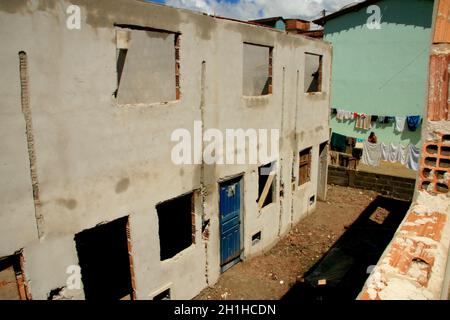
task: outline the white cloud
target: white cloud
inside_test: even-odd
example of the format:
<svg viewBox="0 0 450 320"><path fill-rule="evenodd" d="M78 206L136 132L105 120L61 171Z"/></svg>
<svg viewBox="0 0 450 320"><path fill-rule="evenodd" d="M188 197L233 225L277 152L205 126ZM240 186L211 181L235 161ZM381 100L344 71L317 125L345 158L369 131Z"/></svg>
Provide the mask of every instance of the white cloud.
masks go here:
<svg viewBox="0 0 450 320"><path fill-rule="evenodd" d="M261 17L265 17L282 16L286 18L295 18L312 19L320 17L322 9L326 9L328 13L333 12L354 1L355 0L241 0L236 3L232 3L221 0L166 0L167 5L199 11L231 18L244 20L257 19Z"/></svg>

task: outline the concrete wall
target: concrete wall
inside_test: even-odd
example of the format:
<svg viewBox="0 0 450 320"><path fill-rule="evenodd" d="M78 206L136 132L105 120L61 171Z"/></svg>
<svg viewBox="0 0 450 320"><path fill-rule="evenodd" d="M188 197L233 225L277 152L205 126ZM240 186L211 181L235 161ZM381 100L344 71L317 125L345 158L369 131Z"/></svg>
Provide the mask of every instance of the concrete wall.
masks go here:
<svg viewBox="0 0 450 320"><path fill-rule="evenodd" d="M380 29L370 29L365 25L372 14L366 12L369 5L330 20L326 23L324 40L332 43L334 50L332 92L332 107L349 111L384 116L397 116L422 115L426 99L427 66L433 6L433 0L415 0L409 1L406 9L404 0L382 0L375 3L381 10L381 22ZM380 142L420 145L420 130L413 132L406 129L401 133L395 133L393 124L387 125L378 124L369 131L375 131ZM334 132L353 137L366 139L370 132L355 129L355 121L340 121L332 116L331 125Z"/></svg>
<svg viewBox="0 0 450 320"><path fill-rule="evenodd" d="M244 43L243 48L243 94L247 96L257 96L269 93L266 89L269 75L269 57L270 47L267 47Z"/></svg>
<svg viewBox="0 0 450 320"><path fill-rule="evenodd" d="M319 90L312 90L312 87L317 87L317 77L314 75L319 72L320 68L320 56L314 55L307 53L305 56L305 75L304 73L305 79L305 92L312 91L321 91Z"/></svg>
<svg viewBox="0 0 450 320"><path fill-rule="evenodd" d="M319 162L319 144L328 140L329 81L331 65L331 47L324 42L282 32L138 1L122 0L74 1L47 1L35 6L30 1L0 1L0 49L0 64L4 75L1 85L1 129L4 135L0 144L2 185L0 223L0 256L7 256L24 247L25 271L33 299L46 299L50 290L66 286L67 266L79 264L73 235L83 230L125 216L129 217L137 299L149 299L169 287L173 299L189 299L220 277L219 252L220 248L218 182L236 175L243 175L243 259L267 249L296 222L316 208L308 199L316 194ZM216 128L223 132L230 128L280 129L280 141L275 202L261 210L257 209L258 185L258 165L232 165L208 164L177 165L170 160L175 143L169 140L174 129L185 128L193 133L194 121L203 121L203 129ZM120 105L114 95L117 85L116 58L117 45L115 24L140 26L181 34L180 65L181 99L173 101L153 101L160 87L138 85L133 87L143 103ZM202 203L196 206L196 242L172 258L161 262L159 258L159 243L156 204L194 190L202 190ZM273 94L250 98L243 93L243 71L244 41L273 47ZM21 110L18 51L25 51L28 57L31 118L36 159L34 164L39 188L39 200L36 204L37 212L43 216L38 240L24 117ZM304 94L305 51L323 55L323 93ZM298 186L298 151L313 146L312 180L300 188L292 189L292 180ZM81 7L81 30L69 30L66 26L66 9L72 3ZM83 299L83 290L64 290L68 297ZM202 221L210 220L209 237L201 237ZM262 231L262 240L252 247L251 236L258 231Z"/></svg>
<svg viewBox="0 0 450 320"><path fill-rule="evenodd" d="M352 187L360 189L374 190L384 195L403 200L411 201L413 197L416 183L415 179L405 178L359 171L350 170L339 167L329 166L328 171L328 183L333 184Z"/></svg>
<svg viewBox="0 0 450 320"><path fill-rule="evenodd" d="M117 96L119 104L124 104L155 103L176 100L175 77L175 44L174 46L175 35L167 33L141 30L135 30L120 28L122 30L127 30L129 34L129 44L119 88Z"/></svg>

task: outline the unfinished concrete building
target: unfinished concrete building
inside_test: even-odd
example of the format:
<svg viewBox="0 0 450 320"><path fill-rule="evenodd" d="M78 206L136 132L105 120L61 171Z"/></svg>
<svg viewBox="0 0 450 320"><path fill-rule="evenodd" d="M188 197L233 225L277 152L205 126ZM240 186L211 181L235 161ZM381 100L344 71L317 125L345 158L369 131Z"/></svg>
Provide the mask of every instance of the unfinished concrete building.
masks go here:
<svg viewBox="0 0 450 320"><path fill-rule="evenodd" d="M237 262L268 249L297 222L315 209L317 199L326 197L327 155L331 60L331 46L322 41L267 28L134 0L68 0L62 1L0 0L0 65L3 75L0 87L1 130L0 259L0 298L37 299L189 299L217 281L221 273ZM202 138L209 129L278 129L280 134L279 155L264 162L236 164L207 163L203 160L181 165L170 160L175 145L170 136L181 127Z"/></svg>

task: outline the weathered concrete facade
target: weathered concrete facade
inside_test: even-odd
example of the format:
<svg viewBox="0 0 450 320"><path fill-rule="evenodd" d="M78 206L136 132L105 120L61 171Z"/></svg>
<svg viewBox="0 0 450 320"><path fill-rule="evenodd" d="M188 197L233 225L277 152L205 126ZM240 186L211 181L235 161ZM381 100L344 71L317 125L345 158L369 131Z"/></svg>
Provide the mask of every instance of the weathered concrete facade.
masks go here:
<svg viewBox="0 0 450 320"><path fill-rule="evenodd" d="M1 166L0 258L22 251L26 288L33 299L47 299L51 290L66 287L68 266L79 264L74 236L82 231L125 216L129 217L129 244L134 292L137 299L150 299L169 287L172 299L190 299L208 285L216 282L221 272L220 259L219 182L235 176L242 176L242 259L261 252L272 245L297 222L314 209L317 196L324 198L326 190L326 174L319 175L320 144L329 140L329 108L332 47L324 42L261 27L133 0L10 1L0 0L0 63L3 75L0 87L1 131L3 138L0 144ZM215 127L224 133L226 129L280 129L280 147L275 182L274 201L263 209L258 209L258 164L232 165L208 164L176 165L170 159L175 143L169 140L173 131L181 127L193 132L194 121L202 121L202 131ZM117 89L118 27L149 28L179 35L178 87L173 82L173 70L168 86L179 89L176 94L155 92L141 83L149 73L139 72L143 79L125 98L135 104L120 104L121 91ZM194 206L194 243L170 259L161 261L156 204L198 190ZM271 94L258 96L243 96L244 42L272 48ZM321 92L307 94L304 89L305 52L322 56ZM310 181L298 186L299 152L312 146ZM81 9L81 29L67 29L67 8L73 4ZM83 290L66 290L64 296L83 300ZM122 82L140 65L136 63L123 69ZM157 95L176 98L170 101L153 102ZM261 231L261 240L252 245L252 235ZM127 59L137 56L130 46ZM137 47L137 53L151 49ZM162 73L159 63L155 75Z"/></svg>

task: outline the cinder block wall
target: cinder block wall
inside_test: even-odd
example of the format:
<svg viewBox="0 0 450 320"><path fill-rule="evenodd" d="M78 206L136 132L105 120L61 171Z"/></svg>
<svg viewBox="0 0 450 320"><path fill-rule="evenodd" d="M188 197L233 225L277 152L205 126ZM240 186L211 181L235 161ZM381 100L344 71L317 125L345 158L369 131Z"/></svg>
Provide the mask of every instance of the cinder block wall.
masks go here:
<svg viewBox="0 0 450 320"><path fill-rule="evenodd" d="M408 178L398 177L380 174L350 170L341 167L329 166L328 171L328 183L332 184L376 191L383 195L402 200L412 201L415 189L416 180Z"/></svg>

